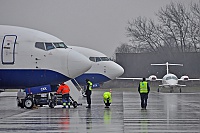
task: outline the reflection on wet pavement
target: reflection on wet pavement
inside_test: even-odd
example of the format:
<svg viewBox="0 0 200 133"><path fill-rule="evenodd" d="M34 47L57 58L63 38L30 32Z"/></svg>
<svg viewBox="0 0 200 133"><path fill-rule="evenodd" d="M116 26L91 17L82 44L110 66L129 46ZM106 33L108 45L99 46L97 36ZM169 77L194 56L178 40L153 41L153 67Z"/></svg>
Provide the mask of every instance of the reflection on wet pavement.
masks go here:
<svg viewBox="0 0 200 133"><path fill-rule="evenodd" d="M200 132L200 94L190 93L185 93L180 94L174 93L171 94L167 93L161 93L151 92L149 96L148 105L147 110L140 110L140 101L138 93L134 92L112 91L113 101L110 108L105 108L102 97L103 91L99 90L94 90L92 96L92 108L90 109L85 108L86 106L86 98L80 97L79 103L83 103L83 106L79 106L76 108L64 109L59 106L53 109L52 109L47 106L40 108L31 110L18 108L16 105L15 97L0 97L0 132L71 132L87 132L91 133L98 132L112 132L117 133L126 132L124 133L133 132L141 132L145 133L150 132L154 133L157 132Z"/></svg>

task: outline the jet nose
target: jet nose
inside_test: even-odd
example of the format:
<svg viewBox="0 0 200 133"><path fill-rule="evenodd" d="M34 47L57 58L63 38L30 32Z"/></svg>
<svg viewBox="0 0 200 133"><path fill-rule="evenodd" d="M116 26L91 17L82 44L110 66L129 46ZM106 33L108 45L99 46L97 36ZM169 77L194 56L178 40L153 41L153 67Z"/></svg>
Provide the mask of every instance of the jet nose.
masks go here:
<svg viewBox="0 0 200 133"><path fill-rule="evenodd" d="M124 69L119 65L116 63L114 64L116 64L115 69L116 69L115 72L116 70L115 78L120 76L124 73Z"/></svg>
<svg viewBox="0 0 200 133"><path fill-rule="evenodd" d="M70 78L74 78L82 74L90 69L92 65L91 61L86 57L83 55L73 50L72 49L69 53L68 58L68 71Z"/></svg>
<svg viewBox="0 0 200 133"><path fill-rule="evenodd" d="M108 71L106 72L109 72L109 78L111 79L115 79L115 78L120 76L124 73L124 69L119 65L116 63L112 61L112 63L110 63L109 67L108 65Z"/></svg>
<svg viewBox="0 0 200 133"><path fill-rule="evenodd" d="M178 80L177 80L172 79L168 81L168 84L175 85L179 84L178 83Z"/></svg>

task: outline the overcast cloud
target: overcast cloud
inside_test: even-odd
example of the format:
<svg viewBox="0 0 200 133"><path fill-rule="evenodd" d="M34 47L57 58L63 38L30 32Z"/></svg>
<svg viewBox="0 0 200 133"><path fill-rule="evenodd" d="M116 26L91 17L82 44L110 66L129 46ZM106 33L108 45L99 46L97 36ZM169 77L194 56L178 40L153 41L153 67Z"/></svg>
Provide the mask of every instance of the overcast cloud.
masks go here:
<svg viewBox="0 0 200 133"><path fill-rule="evenodd" d="M155 18L155 13L162 7L171 2L171 0L0 0L0 24L8 25L12 25L26 27L36 29L53 35L63 40L66 44L70 45L74 45L91 48L101 52L105 54L110 57L113 56L115 48L124 42L128 42L128 38L126 36L126 32L127 22L139 16L142 16L150 18ZM180 1L183 3L189 4L191 0L174 0L172 1ZM193 1L199 1L197 0L192 0Z"/></svg>

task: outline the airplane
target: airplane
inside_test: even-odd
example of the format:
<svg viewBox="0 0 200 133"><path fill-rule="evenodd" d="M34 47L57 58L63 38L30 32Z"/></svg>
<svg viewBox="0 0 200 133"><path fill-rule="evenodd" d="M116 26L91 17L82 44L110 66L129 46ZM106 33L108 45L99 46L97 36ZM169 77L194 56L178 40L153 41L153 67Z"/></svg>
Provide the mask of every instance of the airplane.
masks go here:
<svg viewBox="0 0 200 133"><path fill-rule="evenodd" d="M164 75L162 79L158 79L155 75L148 76L150 77L145 80L154 81L162 81L162 84L158 86L166 88L170 88L170 92L173 92L173 89L176 87L182 87L187 86L185 85L178 84L178 81L200 81L200 79L190 79L189 76L185 75L180 77L182 78L178 79L176 75L171 73L169 73L169 66L183 66L183 64L172 64L167 62L163 64L150 64L156 66L161 66L165 65L167 67L166 71L166 75ZM120 79L129 79L138 80L142 80L142 78L117 78ZM157 91L159 92L159 87ZM180 88L180 92L181 92L181 88Z"/></svg>
<svg viewBox="0 0 200 133"><path fill-rule="evenodd" d="M68 46L67 44L67 47L80 53L87 57L86 58L90 59L92 66L89 70L77 77L67 81L63 83L67 84L70 88L70 96L73 97L73 98L75 102L73 103L78 103L79 97L80 96L86 96L85 93L85 88L82 86L86 86L86 84L85 80L88 79L92 81L93 83L93 88L98 88L100 83L103 83L116 78L117 77L123 74L124 70L121 66L114 62L108 59L108 57L104 54L95 50L87 48L75 46ZM52 88L47 85L48 86L39 86L25 89L27 90L25 91L29 91L29 89L31 89L31 93L34 94L39 94L39 91L40 93L42 88L42 93L48 93ZM30 99L28 102L25 102L25 107L28 108L32 108L33 103ZM50 101L49 105L51 105L51 107L54 107L55 103L53 103Z"/></svg>
<svg viewBox="0 0 200 133"><path fill-rule="evenodd" d="M98 51L91 49L82 47L74 46L69 46L67 47L71 48L76 51L86 56L92 63L92 67L87 71L81 75L75 78L76 82L80 85L86 85L85 79L89 79L93 84L103 83L113 79L115 79L120 76L124 73L124 69L119 65L113 61L112 61L104 54Z"/></svg>
<svg viewBox="0 0 200 133"><path fill-rule="evenodd" d="M1 44L0 51L1 60L0 67L0 89L21 89L29 87L39 86L44 85L57 85L60 83L67 81L76 77L82 74L91 68L91 61L83 55L67 47L63 41L56 37L52 35L36 30L22 27L5 25L0 25L0 40Z"/></svg>
<svg viewBox="0 0 200 133"><path fill-rule="evenodd" d="M74 97L76 97L75 99L78 99L78 96L75 94L78 94L79 91L77 90L81 90L82 92L82 94L84 97L85 89L81 87L86 86L86 84L85 80L88 79L93 83L93 88L97 88L101 86L99 85L110 80L115 79L124 73L124 69L119 65L113 61L112 61L104 54L98 51L91 49L83 47L73 46L67 46L70 48L86 56L92 63L92 67L87 71L81 75L71 80L72 82L73 83L66 82L71 88L75 88L76 87L78 89L74 89L71 91L75 91L77 92L72 92Z"/></svg>

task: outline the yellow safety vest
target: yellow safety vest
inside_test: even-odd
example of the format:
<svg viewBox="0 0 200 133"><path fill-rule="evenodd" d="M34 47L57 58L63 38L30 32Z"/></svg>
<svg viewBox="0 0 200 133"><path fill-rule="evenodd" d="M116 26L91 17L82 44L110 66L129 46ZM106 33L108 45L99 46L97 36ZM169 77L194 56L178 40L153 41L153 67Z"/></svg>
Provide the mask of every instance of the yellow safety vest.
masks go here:
<svg viewBox="0 0 200 133"><path fill-rule="evenodd" d="M92 85L93 85L91 81L88 81L89 85L89 90L93 91L92 90Z"/></svg>
<svg viewBox="0 0 200 133"><path fill-rule="evenodd" d="M107 97L109 99L109 103L113 102L112 101L111 93L110 92L106 92L103 94L104 102L107 102Z"/></svg>
<svg viewBox="0 0 200 133"><path fill-rule="evenodd" d="M140 93L148 93L147 82L145 81L141 82L140 83Z"/></svg>

